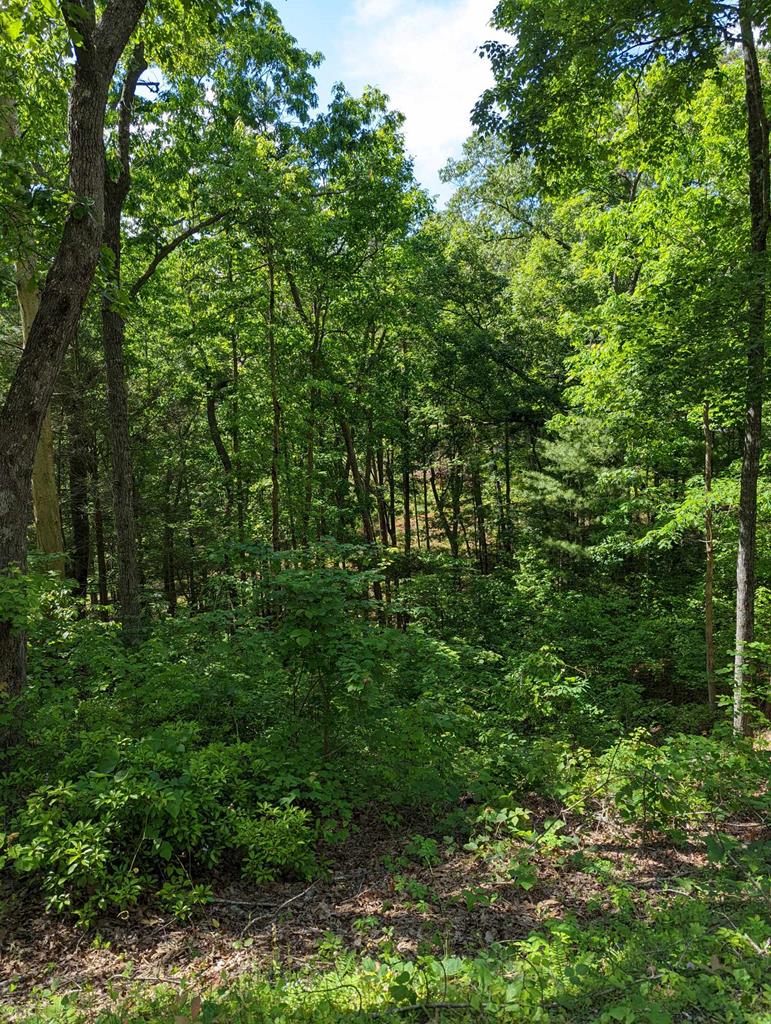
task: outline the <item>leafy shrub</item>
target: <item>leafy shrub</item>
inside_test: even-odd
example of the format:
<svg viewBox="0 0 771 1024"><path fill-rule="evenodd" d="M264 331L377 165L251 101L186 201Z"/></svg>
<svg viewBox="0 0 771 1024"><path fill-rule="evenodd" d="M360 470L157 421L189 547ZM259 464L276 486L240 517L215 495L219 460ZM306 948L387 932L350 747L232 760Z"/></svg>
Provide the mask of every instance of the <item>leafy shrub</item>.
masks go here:
<svg viewBox="0 0 771 1024"><path fill-rule="evenodd" d="M261 883L273 881L288 869L297 874L308 876L314 868L314 858L311 846L313 835L309 824L310 814L306 809L290 805L279 807L262 804L258 808L258 816L239 816L236 821L234 833L235 839L243 854L243 872L246 877Z"/></svg>
<svg viewBox="0 0 771 1024"><path fill-rule="evenodd" d="M646 731L638 730L611 749L592 766L585 779L586 793L601 794L604 801L610 803L621 821L641 830L661 832L677 840L683 840L688 833L716 825L730 815L750 810L768 810L771 805L764 789L768 779L768 756L744 741L726 742L712 737L679 735L665 739L661 745L655 745Z"/></svg>
<svg viewBox="0 0 771 1024"><path fill-rule="evenodd" d="M245 877L264 882L286 874L305 876L313 869L312 836L309 813L286 800L280 807L258 800L261 766L248 744L189 753L179 730L171 730L106 753L100 765L75 780L43 787L31 795L17 815L6 844L8 858L19 871L31 872L41 881L50 909L74 911L84 922L110 908L123 911L143 897L159 894L162 903L185 915L206 893L191 883L194 872L214 867L228 854L240 860Z"/></svg>

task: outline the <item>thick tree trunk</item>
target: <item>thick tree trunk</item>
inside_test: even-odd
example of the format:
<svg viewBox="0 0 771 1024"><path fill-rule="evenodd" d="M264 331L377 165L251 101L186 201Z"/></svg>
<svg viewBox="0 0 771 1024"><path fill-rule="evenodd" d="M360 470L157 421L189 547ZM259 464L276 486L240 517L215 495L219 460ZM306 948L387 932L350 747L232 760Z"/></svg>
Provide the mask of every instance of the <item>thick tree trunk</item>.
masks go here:
<svg viewBox="0 0 771 1024"><path fill-rule="evenodd" d="M35 454L32 477L32 497L38 549L45 555L59 557L50 559L46 567L65 575L64 546L59 499L55 478L53 440L50 411L47 409ZM22 348L26 345L30 329L40 306L40 294L36 278L35 241L26 224L21 224L15 275L16 294L20 311L22 334ZM5 139L11 142L19 138L19 128L14 101L0 96L0 141Z"/></svg>
<svg viewBox="0 0 771 1024"><path fill-rule="evenodd" d="M148 0L111 0L97 25L90 7L75 0L62 9L78 42L69 108L70 190L74 198L64 226L62 238L42 290L40 305L0 415L0 573L15 567L26 569L26 529L35 451L66 350L74 337L99 258L102 237L104 205L103 129L108 90L116 64ZM6 621L0 623L0 692L18 695L23 687L26 671L25 636Z"/></svg>
<svg viewBox="0 0 771 1024"><path fill-rule="evenodd" d="M32 477L32 495L37 544L40 551L47 556L58 556L47 563L47 567L56 571L63 576L65 572L64 546L58 489L56 484L53 433L49 407L44 417L34 459ZM23 344L26 344L30 329L40 304L40 294L29 274L17 264L16 288L21 315Z"/></svg>
<svg viewBox="0 0 771 1024"><path fill-rule="evenodd" d="M737 559L736 631L734 670L734 702L733 725L736 733L744 734L749 730L746 703L746 687L748 670L751 662L746 649L754 640L756 534L757 526L757 489L760 461L762 429L762 408L765 370L766 254L771 202L769 195L769 133L753 27L746 7L743 3L740 7L740 23L745 74L745 90L748 133L750 214L751 218L751 257L748 290L746 413L739 506L739 543Z"/></svg>

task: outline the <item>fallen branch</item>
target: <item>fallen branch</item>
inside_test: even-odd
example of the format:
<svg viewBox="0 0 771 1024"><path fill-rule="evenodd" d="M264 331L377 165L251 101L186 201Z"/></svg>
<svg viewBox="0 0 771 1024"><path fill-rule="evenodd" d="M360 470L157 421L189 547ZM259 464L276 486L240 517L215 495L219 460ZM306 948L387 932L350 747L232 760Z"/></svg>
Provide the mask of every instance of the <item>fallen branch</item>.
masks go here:
<svg viewBox="0 0 771 1024"><path fill-rule="evenodd" d="M241 937L253 926L263 921L276 917L283 909L304 896L317 884L314 880L305 890L286 900L269 913L256 918L251 918L244 927L241 933Z"/></svg>

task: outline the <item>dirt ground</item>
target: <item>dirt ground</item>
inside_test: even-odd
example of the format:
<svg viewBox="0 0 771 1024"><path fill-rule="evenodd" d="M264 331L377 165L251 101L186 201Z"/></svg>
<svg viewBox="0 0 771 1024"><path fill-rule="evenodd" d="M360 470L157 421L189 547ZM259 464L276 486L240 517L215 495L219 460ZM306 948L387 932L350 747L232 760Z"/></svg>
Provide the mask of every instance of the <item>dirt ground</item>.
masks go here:
<svg viewBox="0 0 771 1024"><path fill-rule="evenodd" d="M180 984L193 980L206 989L251 971L319 965L343 946L375 955L385 942L406 956L422 952L465 954L492 944L523 938L545 920L571 913L586 920L614 912L602 879L577 868L570 858L536 855L537 882L528 890L497 876L490 867L462 849L444 849L438 866L393 866L411 836L424 830L414 821L405 830L387 829L374 814L360 816L347 842L324 851L324 875L312 883L293 882L257 887L223 874L213 879L214 901L188 923L150 908L138 908L123 919L111 917L86 930L71 920L46 913L39 895L20 884L3 892L0 925L0 1003L19 1008L50 993L88 992L94 1007L110 1002L135 985ZM581 846L607 861L615 881L623 878L646 893L663 892L704 865L703 855L695 850L645 845L597 831L582 836Z"/></svg>

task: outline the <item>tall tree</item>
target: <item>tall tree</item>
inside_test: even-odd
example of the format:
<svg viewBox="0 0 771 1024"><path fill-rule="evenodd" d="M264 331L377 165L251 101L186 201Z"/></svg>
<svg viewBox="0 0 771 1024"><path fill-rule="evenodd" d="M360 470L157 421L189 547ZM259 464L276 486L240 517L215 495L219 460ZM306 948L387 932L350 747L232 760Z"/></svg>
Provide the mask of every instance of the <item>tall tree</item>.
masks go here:
<svg viewBox="0 0 771 1024"><path fill-rule="evenodd" d="M715 69L726 47L740 46L745 72L745 116L749 172L747 196L750 226L747 253L746 417L743 446L736 581L736 646L734 666L734 729L746 732L745 690L749 647L754 639L757 490L760 463L762 407L765 378L766 248L771 212L768 120L756 38L768 29L768 6L749 0L739 0L738 5L702 0L694 2L640 3L624 0L602 3L593 0L503 1L495 9L493 24L516 35L516 44L490 41L482 48L491 61L497 83L481 99L474 113L478 124L505 137L515 152L532 152L553 171L579 173L591 150L594 156L607 150L610 137L584 131L592 108L613 98L621 81L633 79L660 60L667 68L666 90L670 96L689 94L708 71Z"/></svg>
<svg viewBox="0 0 771 1024"><path fill-rule="evenodd" d="M74 50L74 71L69 103L69 187L73 198L60 243L41 292L40 304L0 414L0 572L26 566L26 532L32 470L40 434L66 350L73 340L97 265L102 241L104 206L104 173L103 134L109 89L117 63L146 6L147 0L109 0L99 18L92 0L71 0L61 8ZM0 690L15 696L21 692L26 674L25 635L7 619L0 621Z"/></svg>

